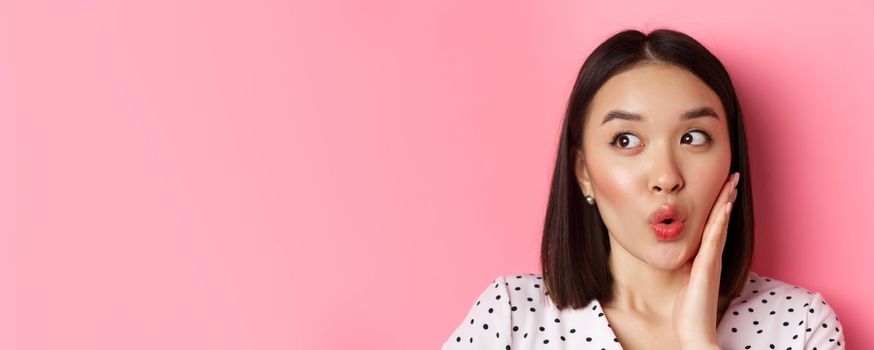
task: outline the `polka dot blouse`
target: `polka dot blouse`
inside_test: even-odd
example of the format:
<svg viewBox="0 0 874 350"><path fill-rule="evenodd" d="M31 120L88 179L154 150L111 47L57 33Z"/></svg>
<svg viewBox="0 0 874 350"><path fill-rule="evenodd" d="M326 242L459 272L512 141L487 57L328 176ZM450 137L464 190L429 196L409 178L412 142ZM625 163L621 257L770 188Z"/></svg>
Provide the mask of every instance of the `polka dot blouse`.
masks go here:
<svg viewBox="0 0 874 350"><path fill-rule="evenodd" d="M594 300L582 309L558 310L545 293L540 274L499 276L487 286L465 317L442 346L441 350L464 349L622 349L621 341L612 331L598 301ZM774 279L761 276L751 271L741 294L733 299L717 327L718 340L722 349L842 349L845 345L842 328L837 316L821 294Z"/></svg>

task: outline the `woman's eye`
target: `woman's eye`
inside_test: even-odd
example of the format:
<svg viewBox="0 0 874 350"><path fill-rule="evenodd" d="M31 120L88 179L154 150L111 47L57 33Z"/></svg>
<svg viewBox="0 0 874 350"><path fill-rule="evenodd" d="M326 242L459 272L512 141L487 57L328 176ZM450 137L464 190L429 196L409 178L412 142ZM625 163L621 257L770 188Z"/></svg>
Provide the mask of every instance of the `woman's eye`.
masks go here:
<svg viewBox="0 0 874 350"><path fill-rule="evenodd" d="M618 133L613 139L610 144L618 146L620 148L632 148L640 144L640 140L635 136L631 134L627 133Z"/></svg>
<svg viewBox="0 0 874 350"><path fill-rule="evenodd" d="M631 149L641 144L640 139L632 134L625 132L616 134L610 144L623 149ZM688 143L696 146L705 144L711 141L710 136L705 132L698 130L687 132L682 138L681 143Z"/></svg>
<svg viewBox="0 0 874 350"><path fill-rule="evenodd" d="M705 143L709 142L710 138L709 135L701 131L692 131L684 135L680 143L686 143L687 140L693 145L702 145ZM691 136L695 134L698 134L702 136L695 137Z"/></svg>

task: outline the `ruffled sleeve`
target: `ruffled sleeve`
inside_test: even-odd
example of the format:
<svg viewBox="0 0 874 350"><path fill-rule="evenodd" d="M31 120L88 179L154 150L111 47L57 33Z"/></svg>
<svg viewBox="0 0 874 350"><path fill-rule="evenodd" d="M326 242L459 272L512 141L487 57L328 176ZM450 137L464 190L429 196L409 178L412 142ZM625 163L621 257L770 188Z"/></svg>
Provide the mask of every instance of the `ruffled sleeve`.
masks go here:
<svg viewBox="0 0 874 350"><path fill-rule="evenodd" d="M824 299L821 293L815 292L812 296L810 303L805 310L807 313L807 328L805 332L805 344L804 349L815 349L820 350L845 348L845 344L843 328L835 312L832 308Z"/></svg>
<svg viewBox="0 0 874 350"><path fill-rule="evenodd" d="M465 317L444 343L440 350L471 349L495 349L506 350L511 349L512 340L511 323L511 308L507 286L508 284L503 276L499 276L485 288L468 312Z"/></svg>

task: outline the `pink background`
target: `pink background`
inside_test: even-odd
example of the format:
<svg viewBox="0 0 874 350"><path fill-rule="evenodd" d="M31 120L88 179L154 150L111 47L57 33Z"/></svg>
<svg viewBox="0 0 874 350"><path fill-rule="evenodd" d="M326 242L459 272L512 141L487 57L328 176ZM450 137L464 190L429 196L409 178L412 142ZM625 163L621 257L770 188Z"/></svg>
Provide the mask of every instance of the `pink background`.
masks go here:
<svg viewBox="0 0 874 350"><path fill-rule="evenodd" d="M874 321L871 214L874 191L872 92L874 88L874 4L868 0L817 6L795 1L732 1L710 6L684 0L653 5L650 1L553 2L385 1L238 2L152 1L4 1L0 7L0 349L434 349L449 336L487 283L498 275L537 271L540 230L562 112L578 69L592 49L611 34L627 27L646 30L668 27L687 32L710 48L728 66L745 109L750 140L758 233L755 271L824 293L843 322L851 348L874 348L874 333L865 331Z"/></svg>

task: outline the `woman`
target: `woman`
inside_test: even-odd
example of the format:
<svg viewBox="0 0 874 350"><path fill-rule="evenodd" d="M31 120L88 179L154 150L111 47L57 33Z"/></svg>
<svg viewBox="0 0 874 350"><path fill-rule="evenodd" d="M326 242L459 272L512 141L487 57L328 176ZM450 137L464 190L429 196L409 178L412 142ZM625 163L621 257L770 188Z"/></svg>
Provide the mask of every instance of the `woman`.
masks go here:
<svg viewBox="0 0 874 350"><path fill-rule="evenodd" d="M443 349L828 349L845 347L842 328L835 313L820 294L750 271L754 237L753 207L746 140L742 115L730 77L719 60L693 38L677 31L662 29L647 34L634 30L621 31L597 47L583 65L570 96L555 163L541 246L542 273L500 276L486 287L461 323L443 345Z"/></svg>

